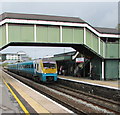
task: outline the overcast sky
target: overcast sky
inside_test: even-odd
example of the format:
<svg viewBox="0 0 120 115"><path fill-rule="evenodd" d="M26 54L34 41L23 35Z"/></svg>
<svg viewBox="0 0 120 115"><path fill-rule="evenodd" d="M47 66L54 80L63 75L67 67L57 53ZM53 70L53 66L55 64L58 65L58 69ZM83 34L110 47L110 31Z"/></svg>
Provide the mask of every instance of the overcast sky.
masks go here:
<svg viewBox="0 0 120 115"><path fill-rule="evenodd" d="M1 13L6 12L24 13L37 14L52 15L63 16L78 17L86 21L93 26L107 27L111 27L114 28L117 26L118 18L118 3L116 2L71 2L73 3L69 2L49 2L6 2L4 3L3 1L2 5L2 9Z"/></svg>
<svg viewBox="0 0 120 115"><path fill-rule="evenodd" d="M1 8L0 13L6 12L21 13L37 14L52 15L61 16L78 17L89 23L91 25L95 27L101 27L116 28L118 23L118 2L113 2L117 0L110 0L112 2L72 2L34 2L35 1L27 2L1 2L0 6ZM18 47L20 48L12 48L12 50L9 49L11 48L6 48L10 50L5 50L3 51L16 52L19 50L24 50L32 57L38 57L46 55L51 55L52 53L49 54L48 52L52 52L52 51L56 52L57 50L57 53L60 52L58 49L54 48L53 47L51 51L50 48L45 50L46 53L40 55L39 53L40 49L38 48L28 48L29 49L22 48ZM66 51L64 50L68 51L68 49L64 49L63 47L62 51ZM31 50L33 53L30 52L30 49L32 49ZM17 51L14 51L15 50Z"/></svg>

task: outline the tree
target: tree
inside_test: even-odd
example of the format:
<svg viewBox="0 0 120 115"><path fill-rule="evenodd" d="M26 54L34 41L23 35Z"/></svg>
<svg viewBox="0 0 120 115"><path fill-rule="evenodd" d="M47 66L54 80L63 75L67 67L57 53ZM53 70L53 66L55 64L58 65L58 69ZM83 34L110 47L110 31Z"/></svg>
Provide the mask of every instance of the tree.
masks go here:
<svg viewBox="0 0 120 115"><path fill-rule="evenodd" d="M10 63L3 63L2 66L5 67Z"/></svg>
<svg viewBox="0 0 120 115"><path fill-rule="evenodd" d="M117 28L120 33L120 24L118 24Z"/></svg>

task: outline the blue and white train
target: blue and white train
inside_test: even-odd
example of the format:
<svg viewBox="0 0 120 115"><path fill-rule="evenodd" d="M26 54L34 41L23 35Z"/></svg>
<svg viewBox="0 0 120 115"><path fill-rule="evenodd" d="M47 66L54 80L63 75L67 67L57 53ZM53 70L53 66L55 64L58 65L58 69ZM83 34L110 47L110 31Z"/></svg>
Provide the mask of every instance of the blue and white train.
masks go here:
<svg viewBox="0 0 120 115"><path fill-rule="evenodd" d="M57 66L55 61L46 60L42 59L40 59L38 60L26 62L22 62L14 64L9 64L8 66L8 70L15 73L19 75L21 75L25 77L31 78L38 81L47 82L57 81Z"/></svg>

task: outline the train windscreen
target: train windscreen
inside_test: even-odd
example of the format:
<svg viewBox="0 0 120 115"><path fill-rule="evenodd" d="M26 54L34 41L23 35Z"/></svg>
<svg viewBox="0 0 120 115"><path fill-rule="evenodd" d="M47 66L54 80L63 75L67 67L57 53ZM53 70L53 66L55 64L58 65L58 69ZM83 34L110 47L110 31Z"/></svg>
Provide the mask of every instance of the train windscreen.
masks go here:
<svg viewBox="0 0 120 115"><path fill-rule="evenodd" d="M44 69L45 68L56 68L56 66L55 62L43 62Z"/></svg>

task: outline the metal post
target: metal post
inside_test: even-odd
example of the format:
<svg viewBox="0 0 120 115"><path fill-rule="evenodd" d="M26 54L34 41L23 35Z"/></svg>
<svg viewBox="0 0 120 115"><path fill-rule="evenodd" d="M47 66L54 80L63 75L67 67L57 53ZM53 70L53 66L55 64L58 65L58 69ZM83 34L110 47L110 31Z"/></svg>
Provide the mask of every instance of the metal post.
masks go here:
<svg viewBox="0 0 120 115"><path fill-rule="evenodd" d="M102 80L105 80L105 75L104 72L105 74L105 69L104 60L102 60Z"/></svg>
<svg viewBox="0 0 120 115"><path fill-rule="evenodd" d="M106 52L106 48L107 44L106 47L104 41L103 43L103 55L104 59L106 55L105 56Z"/></svg>
<svg viewBox="0 0 120 115"><path fill-rule="evenodd" d="M84 26L84 44L86 44L86 28Z"/></svg>
<svg viewBox="0 0 120 115"><path fill-rule="evenodd" d="M36 24L34 24L34 42L36 42Z"/></svg>
<svg viewBox="0 0 120 115"><path fill-rule="evenodd" d="M7 45L9 41L8 38L8 24L7 22L5 28L6 26L6 43Z"/></svg>
<svg viewBox="0 0 120 115"><path fill-rule="evenodd" d="M92 75L91 74L92 64L90 59L90 72L89 70L90 76L89 75L90 79Z"/></svg>
<svg viewBox="0 0 120 115"><path fill-rule="evenodd" d="M98 45L99 43L98 47L99 51L98 53L100 54L100 36L98 39Z"/></svg>
<svg viewBox="0 0 120 115"><path fill-rule="evenodd" d="M62 43L62 26L60 26L60 43Z"/></svg>
<svg viewBox="0 0 120 115"><path fill-rule="evenodd" d="M86 71L85 70L85 65L84 67L85 63L85 53L83 52L84 57L83 55L84 59L84 63L83 68L83 77L87 77L85 75Z"/></svg>
<svg viewBox="0 0 120 115"><path fill-rule="evenodd" d="M72 42L74 43L74 27L73 30L73 38Z"/></svg>

